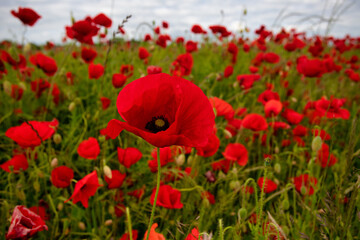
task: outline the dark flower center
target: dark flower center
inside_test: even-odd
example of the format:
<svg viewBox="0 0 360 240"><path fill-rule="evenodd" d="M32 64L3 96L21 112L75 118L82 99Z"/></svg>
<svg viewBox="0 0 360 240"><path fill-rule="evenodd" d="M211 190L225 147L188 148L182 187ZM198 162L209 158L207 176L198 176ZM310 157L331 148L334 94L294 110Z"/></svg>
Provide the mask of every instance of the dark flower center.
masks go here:
<svg viewBox="0 0 360 240"><path fill-rule="evenodd" d="M148 130L153 133L158 133L156 132L164 131L169 128L169 123L167 119L165 117L161 116L156 116L158 117L153 117L152 120L147 123L145 127Z"/></svg>

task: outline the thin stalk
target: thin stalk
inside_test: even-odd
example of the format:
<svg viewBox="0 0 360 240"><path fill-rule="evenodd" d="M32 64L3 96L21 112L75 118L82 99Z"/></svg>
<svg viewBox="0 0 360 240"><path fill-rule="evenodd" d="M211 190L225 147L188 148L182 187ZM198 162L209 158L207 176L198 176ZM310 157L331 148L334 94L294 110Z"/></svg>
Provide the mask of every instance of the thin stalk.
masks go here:
<svg viewBox="0 0 360 240"><path fill-rule="evenodd" d="M155 196L154 201L150 218L150 221L148 227L146 240L148 240L150 235L150 231L153 221L155 210L158 194L159 193L160 181L161 164L160 159L160 148L157 148L157 161L158 167L157 178L157 182Z"/></svg>
<svg viewBox="0 0 360 240"><path fill-rule="evenodd" d="M129 235L128 235L130 239L131 240L133 240L132 231L132 226L130 214L130 211L128 207L126 207L126 213L127 219L128 225L127 223L128 229Z"/></svg>

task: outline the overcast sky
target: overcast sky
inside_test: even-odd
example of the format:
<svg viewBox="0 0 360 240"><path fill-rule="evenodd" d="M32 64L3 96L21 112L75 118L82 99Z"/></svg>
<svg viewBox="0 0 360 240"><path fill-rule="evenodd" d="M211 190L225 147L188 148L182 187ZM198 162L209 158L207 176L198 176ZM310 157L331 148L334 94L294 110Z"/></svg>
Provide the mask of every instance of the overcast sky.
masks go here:
<svg viewBox="0 0 360 240"><path fill-rule="evenodd" d="M0 40L7 39L20 41L24 28L21 22L10 14L10 10L17 10L19 6L33 8L42 18L32 27L28 28L25 36L27 42L43 43L49 40L54 42L59 43L65 34L65 25L71 25L71 12L77 21L87 16L93 17L101 12L109 16L113 21L112 30L130 13L133 17L124 25L128 38L141 37L146 33L150 33L150 29L145 24L139 25L144 22L151 24L154 20L157 26L165 19L171 27L165 32L173 36L183 35L186 39L193 37L189 32L192 24L199 24L208 31L208 25L220 24L224 25L229 29L234 32L245 26L249 27L252 32L262 24L273 30L278 31L280 26L287 28L295 27L300 31L305 31L310 35L317 33L323 35L327 25L324 21L332 16L339 17L331 29L330 34L337 37L342 37L348 34L352 36L360 36L360 0L253 0L249 1L241 0L130 0L0 0ZM247 15L243 15L244 9L248 10ZM349 8L344 7L351 4Z"/></svg>

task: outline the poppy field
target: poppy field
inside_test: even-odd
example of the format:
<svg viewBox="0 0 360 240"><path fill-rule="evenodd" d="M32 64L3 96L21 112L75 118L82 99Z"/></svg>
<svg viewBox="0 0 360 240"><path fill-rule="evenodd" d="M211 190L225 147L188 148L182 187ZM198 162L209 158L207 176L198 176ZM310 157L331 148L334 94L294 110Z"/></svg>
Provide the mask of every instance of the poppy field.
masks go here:
<svg viewBox="0 0 360 240"><path fill-rule="evenodd" d="M128 39L125 27L132 15L117 24L102 12L95 16L69 20L62 44L47 43L43 45L2 40L0 47L0 239L160 239L259 239L359 239L360 225L360 58L360 37L348 35L342 38L308 35L295 29L272 31L265 26L240 32L232 32L222 25L203 26L199 23L189 27L190 35L176 37L166 34L171 25L166 21L154 23L140 39ZM42 18L33 9L20 7L10 12L30 32ZM106 29L118 24L117 32L112 33Z"/></svg>

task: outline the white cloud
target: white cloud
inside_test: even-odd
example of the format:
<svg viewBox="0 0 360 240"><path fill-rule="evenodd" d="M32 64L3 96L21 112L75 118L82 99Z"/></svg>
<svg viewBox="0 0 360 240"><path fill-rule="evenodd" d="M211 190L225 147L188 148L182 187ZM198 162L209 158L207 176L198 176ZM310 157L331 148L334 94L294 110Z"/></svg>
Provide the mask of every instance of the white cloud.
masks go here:
<svg viewBox="0 0 360 240"><path fill-rule="evenodd" d="M102 11L113 19L113 31L127 15L132 14L132 18L124 26L130 37L134 36L137 26L143 22L150 23L154 20L158 26L164 20L170 23L170 28L166 32L173 35L184 34L189 31L192 25L196 23L207 29L209 25L222 24L234 31L246 25L253 31L263 23L270 28L281 10L285 9L286 14L297 12L302 14L301 16L320 15L327 17L331 16L331 10L337 0L324 1L320 0L302 0L299 4L299 0L254 0L250 1L228 0L181 0L147 0L120 1L112 0L63 0L59 1L43 0L13 0L4 2L0 8L0 21L3 25L0 29L0 39L10 39L20 41L24 28L19 20L13 17L10 13L12 9L16 10L19 6L32 8L43 17L33 27L29 27L26 33L26 40L39 43L49 40L60 42L65 32L65 26L71 24L70 13L78 20L88 15L94 16ZM360 36L360 28L357 14L360 10L360 1L355 1L353 6L344 13L336 23L331 33L340 37L348 33L355 36ZM314 27L308 19L299 22L300 15L285 18L280 21L282 26L295 26L300 30L311 30L312 26L316 30L324 31L324 23ZM148 28L143 28L136 34L145 33L150 32ZM248 14L243 16L243 8L247 9ZM344 4L349 4L352 0L344 0ZM220 13L221 9L224 13L223 18ZM192 35L188 33L186 37Z"/></svg>

